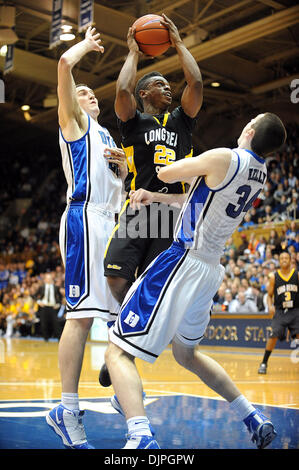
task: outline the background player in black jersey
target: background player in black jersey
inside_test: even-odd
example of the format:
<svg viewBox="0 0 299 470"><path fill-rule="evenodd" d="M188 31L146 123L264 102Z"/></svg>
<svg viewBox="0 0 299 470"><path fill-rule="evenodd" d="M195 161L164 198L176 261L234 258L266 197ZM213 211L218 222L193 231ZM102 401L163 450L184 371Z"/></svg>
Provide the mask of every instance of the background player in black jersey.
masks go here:
<svg viewBox="0 0 299 470"><path fill-rule="evenodd" d="M176 48L178 58L183 70L186 82L181 98L181 105L169 112L172 101L171 89L167 80L158 72L152 72L142 77L135 87L138 61L141 53L134 38L134 30L129 28L127 39L129 53L118 77L116 91L115 108L123 147L126 153L129 172L125 185L128 197L107 247L105 258L105 271L112 294L121 304L129 288L136 278L136 274L140 275L155 257L169 247L173 240L173 230L175 219L180 210L168 207L175 202L183 204L185 189L184 183L167 184L156 178L160 168L181 159L192 156L192 132L196 124L199 111L202 105L203 95L202 77L197 63L184 44L175 25L167 16L163 15L165 25L169 30L172 46ZM107 369L104 364L100 373L99 381L104 387L111 384ZM128 233L130 226L134 233ZM137 232L143 235L135 237Z"/></svg>
<svg viewBox="0 0 299 470"><path fill-rule="evenodd" d="M288 329L292 338L299 339L299 272L292 267L291 260L291 256L286 250L279 255L280 267L276 272L269 275L268 298L267 298L269 313L273 315L272 324L272 333L267 342L262 363L260 365L258 372L260 374L266 374L268 360L275 346L278 339L282 341L286 339L286 333Z"/></svg>

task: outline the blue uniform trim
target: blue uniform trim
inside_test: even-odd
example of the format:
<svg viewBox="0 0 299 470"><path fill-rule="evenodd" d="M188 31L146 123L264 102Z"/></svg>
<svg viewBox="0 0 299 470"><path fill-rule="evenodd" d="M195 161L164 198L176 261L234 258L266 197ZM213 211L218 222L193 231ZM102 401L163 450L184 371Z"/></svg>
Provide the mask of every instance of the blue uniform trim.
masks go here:
<svg viewBox="0 0 299 470"><path fill-rule="evenodd" d="M84 207L79 205L69 209L67 215L66 255L65 284L65 292L67 303L72 307L77 304L80 299L85 293L85 245L84 222Z"/></svg>
<svg viewBox="0 0 299 470"><path fill-rule="evenodd" d="M89 170L90 172L90 136L89 132L84 140L80 139L84 145L82 148L85 155L81 155L85 169L85 181L81 187L81 191L84 186L85 195L81 194L81 196L86 202L81 200L77 201L72 201L67 216L66 255L65 282L65 291L67 303L71 308L80 304L85 298L89 296L90 290L89 261L89 230L87 212L87 207L90 197ZM80 189L77 193L79 198ZM72 144L77 145L78 141ZM77 189L73 192L76 193ZM75 286L72 288L69 286ZM72 295L70 298L70 292Z"/></svg>
<svg viewBox="0 0 299 470"><path fill-rule="evenodd" d="M245 151L251 154L256 160L262 164L266 163L265 162L265 160L261 157L256 154L252 151L248 149L245 149Z"/></svg>
<svg viewBox="0 0 299 470"><path fill-rule="evenodd" d="M180 221L180 228L176 232L175 240L179 241L183 246L185 248L190 248L193 246L195 233L197 224L200 223L201 213L205 214L206 212L205 207L206 203L213 197L213 194L207 186L203 177L201 177L194 186L186 205ZM209 195L211 196L209 200ZM208 202L209 206L210 202Z"/></svg>
<svg viewBox="0 0 299 470"><path fill-rule="evenodd" d="M84 139L89 132L90 130L90 117L86 112L88 119L88 128L86 132L82 137L78 139L73 141L69 141L65 139L62 132L61 127L59 127L59 130L62 137L65 143L68 144L80 141L82 139Z"/></svg>
<svg viewBox="0 0 299 470"><path fill-rule="evenodd" d="M141 280L136 289L128 300L124 305L118 317L118 329L122 337L138 336L147 334L155 318L156 314L168 288L174 276L186 257L188 250L183 250L178 243L174 243L169 249L161 253L147 271L145 275Z"/></svg>
<svg viewBox="0 0 299 470"><path fill-rule="evenodd" d="M72 196L72 199L79 200L85 200L87 195L87 154L86 141L85 137L78 141L68 144L70 151L72 162L73 171L74 177L74 188Z"/></svg>
<svg viewBox="0 0 299 470"><path fill-rule="evenodd" d="M125 337L120 334L114 330L113 333L116 336L126 343L133 347L133 348L138 350L146 354L155 358L158 358L158 355L157 355L142 348L137 345L132 343Z"/></svg>

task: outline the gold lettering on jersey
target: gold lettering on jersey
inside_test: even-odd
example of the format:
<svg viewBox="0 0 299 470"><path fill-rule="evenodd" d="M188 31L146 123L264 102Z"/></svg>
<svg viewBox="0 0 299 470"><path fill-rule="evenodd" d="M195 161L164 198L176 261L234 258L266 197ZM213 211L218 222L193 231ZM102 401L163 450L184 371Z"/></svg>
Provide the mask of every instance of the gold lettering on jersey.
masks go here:
<svg viewBox="0 0 299 470"><path fill-rule="evenodd" d="M265 172L256 168L249 168L249 173L248 180L252 180L262 183L260 184L264 184L266 177L267 176Z"/></svg>
<svg viewBox="0 0 299 470"><path fill-rule="evenodd" d="M107 268L112 269L120 270L123 268L115 264L109 264L108 263Z"/></svg>
<svg viewBox="0 0 299 470"><path fill-rule="evenodd" d="M277 290L277 295L280 295L286 292L298 292L298 286L293 284L286 284L288 285L283 285L278 287Z"/></svg>
<svg viewBox="0 0 299 470"><path fill-rule="evenodd" d="M166 130L164 127L156 129L153 129L148 132L147 131L144 135L145 139L145 143L148 145L152 142L165 142L166 145L170 145L174 147L177 145L178 135L176 132Z"/></svg>

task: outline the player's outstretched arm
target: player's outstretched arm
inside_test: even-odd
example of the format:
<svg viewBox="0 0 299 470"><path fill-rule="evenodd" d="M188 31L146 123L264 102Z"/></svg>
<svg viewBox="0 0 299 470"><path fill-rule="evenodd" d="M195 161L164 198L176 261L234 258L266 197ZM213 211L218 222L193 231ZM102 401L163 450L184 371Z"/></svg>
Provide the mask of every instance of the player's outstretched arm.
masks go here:
<svg viewBox="0 0 299 470"><path fill-rule="evenodd" d="M137 68L139 57L141 54L137 43L134 38L134 31L131 26L128 31L127 40L129 51L128 55L118 77L116 87L116 93L115 104L114 106L116 114L121 121L125 122L135 116L137 106L135 101L134 92L137 72Z"/></svg>
<svg viewBox="0 0 299 470"><path fill-rule="evenodd" d="M80 107L77 99L75 83L73 78L72 71L73 67L79 62L84 55L93 50L103 53L104 49L100 44L101 41L100 34L96 32L95 28L88 27L84 39L67 50L61 57L58 64L58 97L59 103L58 110L59 124L63 130L68 125L69 121L75 119L78 123L80 127L85 116Z"/></svg>
<svg viewBox="0 0 299 470"><path fill-rule="evenodd" d="M205 176L208 184L211 188L218 186L224 179L227 173L231 160L231 149L219 148L217 149L209 150L193 158L184 159L173 163L160 169L157 177L166 183L173 183L179 181L187 181L194 177Z"/></svg>
<svg viewBox="0 0 299 470"><path fill-rule="evenodd" d="M201 72L196 61L184 44L174 23L164 14L162 15L164 19L163 24L168 28L172 45L172 46L176 48L178 55L184 74L187 84L183 92L181 99L181 104L186 114L191 117L195 117L201 108L203 100L203 85Z"/></svg>
<svg viewBox="0 0 299 470"><path fill-rule="evenodd" d="M129 194L130 200L130 207L135 210L139 210L142 205L147 206L153 203L161 203L169 205L173 205L177 207L182 207L187 197L187 193L179 194L174 194L154 192L146 190L142 188L137 189L139 190L131 190Z"/></svg>

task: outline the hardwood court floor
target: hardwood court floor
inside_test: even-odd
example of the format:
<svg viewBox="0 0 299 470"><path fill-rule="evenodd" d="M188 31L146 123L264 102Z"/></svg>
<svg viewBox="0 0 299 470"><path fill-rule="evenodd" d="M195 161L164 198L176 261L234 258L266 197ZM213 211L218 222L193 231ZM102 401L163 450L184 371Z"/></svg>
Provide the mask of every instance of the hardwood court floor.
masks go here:
<svg viewBox="0 0 299 470"><path fill-rule="evenodd" d="M178 365L172 357L171 350L167 349L153 365L137 360L137 364L147 396L147 412L153 415L154 426L158 428L164 448L247 448L252 448L247 435L240 434L238 421L228 416L226 405L222 399L193 375ZM37 416L36 407L50 408L59 401L61 392L58 364L58 341L47 341L32 339L8 339L0 338L0 448L31 448L31 440L26 441L27 426L32 427L35 422L34 432L41 438L46 427L44 419L29 420L17 421L21 417L26 418L30 405L33 411L32 416ZM260 376L257 371L263 353L263 349L212 347L202 346L201 350L219 362L230 375L238 387L252 403L260 405L269 416L281 425L281 438L276 440L276 448L299 448L299 378L298 355L291 356L292 349L274 351L269 361L268 374ZM104 388L98 384L98 373L103 361L106 344L89 341L86 348L79 392L80 399L93 415L90 419L91 426L95 426L98 419L100 424L91 436L95 443L96 448L120 448L119 437L125 435L123 418L114 414L108 399L113 393L112 387ZM54 435L52 440L46 435L43 440L39 440L41 448L60 448L57 439ZM109 432L109 439L105 432L98 443L100 429L105 429L106 425L116 433L115 437ZM172 432L164 435L165 422ZM229 433L225 428L230 419ZM234 435L240 435L240 442ZM105 415L105 426L102 423ZM238 426L234 434L234 426Z"/></svg>
<svg viewBox="0 0 299 470"><path fill-rule="evenodd" d="M242 392L254 403L264 403L269 405L299 408L299 354L295 355L291 349L274 351L269 361L267 375L258 375L257 370L263 354L263 349L243 348L209 347L205 346L199 349L216 360L223 366ZM58 345L57 341L44 342L43 340L25 339L9 339L0 338L0 399L59 399L61 391L58 364ZM219 396L211 390L195 376L178 365L173 358L171 350L167 349L153 365L137 359L137 365L144 384L145 391L149 394L171 394L176 393L198 395L208 397ZM91 396L102 397L109 397L112 391L111 387L103 388L98 383L98 372L104 359L105 343L87 342L79 391L82 398Z"/></svg>

